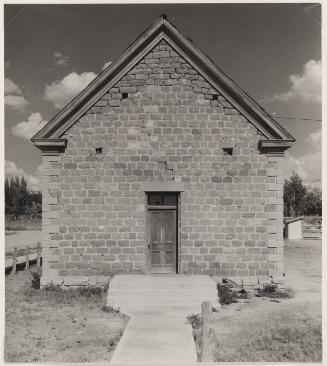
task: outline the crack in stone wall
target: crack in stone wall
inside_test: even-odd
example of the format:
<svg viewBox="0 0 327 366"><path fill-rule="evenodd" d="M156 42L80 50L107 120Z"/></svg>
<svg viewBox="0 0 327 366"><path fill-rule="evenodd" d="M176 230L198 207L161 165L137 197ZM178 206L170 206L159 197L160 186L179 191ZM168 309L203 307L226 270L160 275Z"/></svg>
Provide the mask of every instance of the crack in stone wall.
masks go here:
<svg viewBox="0 0 327 366"><path fill-rule="evenodd" d="M65 213L67 213L72 220L74 226L77 228L81 235L83 235L83 232L78 224L75 223L75 219L72 215L70 210L66 208L62 202L61 201L59 196L57 195L53 195L51 191L51 190L48 191L49 195L53 198L56 198L58 201L58 203Z"/></svg>

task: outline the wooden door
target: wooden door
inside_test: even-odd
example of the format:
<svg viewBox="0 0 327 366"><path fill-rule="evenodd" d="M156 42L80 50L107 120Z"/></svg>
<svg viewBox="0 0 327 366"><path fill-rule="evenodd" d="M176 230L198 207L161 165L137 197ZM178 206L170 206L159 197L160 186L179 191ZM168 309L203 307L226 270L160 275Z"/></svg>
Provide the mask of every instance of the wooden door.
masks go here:
<svg viewBox="0 0 327 366"><path fill-rule="evenodd" d="M150 210L150 241L151 271L154 273L176 273L176 210Z"/></svg>

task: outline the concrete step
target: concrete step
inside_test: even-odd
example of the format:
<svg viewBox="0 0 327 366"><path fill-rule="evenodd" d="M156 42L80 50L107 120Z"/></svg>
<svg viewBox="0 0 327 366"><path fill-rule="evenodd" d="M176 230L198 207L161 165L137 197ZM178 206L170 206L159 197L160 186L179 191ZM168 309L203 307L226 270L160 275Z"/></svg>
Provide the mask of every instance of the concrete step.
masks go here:
<svg viewBox="0 0 327 366"><path fill-rule="evenodd" d="M217 296L218 294L217 289L173 289L169 288L161 289L153 288L155 289L128 289L122 288L116 289L110 289L110 297L120 297L133 298L141 296L145 298L150 297L174 297L176 296L186 298L193 298L191 297L198 298L204 296Z"/></svg>
<svg viewBox="0 0 327 366"><path fill-rule="evenodd" d="M133 283L112 283L112 280L109 285L109 289L132 289L130 290L137 289L150 289L148 290L157 289L170 289L172 288L177 289L194 290L194 284L190 283L183 283L181 282L177 283L172 281L170 282L165 282L149 283L145 282ZM200 288L204 290L208 290L213 288L211 283L206 283L198 285L198 288Z"/></svg>
<svg viewBox="0 0 327 366"><path fill-rule="evenodd" d="M124 304L124 305L113 303L114 304L107 304L110 305L115 309L119 309L121 313L131 316L137 314L149 314L147 313L156 314L174 315L178 314L184 318L186 322L186 316L193 314L201 314L201 303L196 304L192 305L188 304L173 305L173 304L163 306L156 304L141 304L137 305L133 304ZM211 302L212 306L217 309L221 306L217 301L217 303Z"/></svg>
<svg viewBox="0 0 327 366"><path fill-rule="evenodd" d="M124 282L128 281L130 283L151 283L155 280L158 283L162 282L183 283L188 283L192 284L195 280L198 283L207 283L213 280L209 276L205 275L187 275L173 274L175 275L169 274L170 275L165 274L149 275L138 274L138 275L121 274L114 276L111 282L120 282L124 281Z"/></svg>
<svg viewBox="0 0 327 366"><path fill-rule="evenodd" d="M183 298L179 299L167 298L153 298L145 299L140 297L138 298L127 299L126 297L116 297L112 298L108 297L108 304L112 303L124 305L134 305L141 304L148 305L163 306L186 305L193 305L200 304L204 301L216 302L218 298L211 297L195 298L187 299Z"/></svg>
<svg viewBox="0 0 327 366"><path fill-rule="evenodd" d="M174 311L185 314L197 313L201 312L201 305L203 301L210 301L214 307L219 307L218 298L218 293L216 287L216 283L208 276L197 275L193 276L177 275L152 275L148 276L144 275L116 275L110 283L108 294L108 305L120 309L122 313L130 314L148 311L159 311L167 313Z"/></svg>

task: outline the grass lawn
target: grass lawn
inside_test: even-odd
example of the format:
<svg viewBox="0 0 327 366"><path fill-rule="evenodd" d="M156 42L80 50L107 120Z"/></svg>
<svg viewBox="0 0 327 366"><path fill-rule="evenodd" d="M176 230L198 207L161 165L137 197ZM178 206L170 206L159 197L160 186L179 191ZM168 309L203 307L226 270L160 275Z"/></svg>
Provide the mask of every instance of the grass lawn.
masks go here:
<svg viewBox="0 0 327 366"><path fill-rule="evenodd" d="M213 324L215 332L214 361L221 362L322 362L322 328L321 323L322 319L321 304L321 240L299 240L285 242L284 251L284 264L286 276L286 286L290 286L295 291L295 297L290 299L274 299L253 297L247 300L241 300L237 303L221 306L218 313L213 313ZM201 329L193 329L198 355L200 356L201 341L200 337Z"/></svg>
<svg viewBox="0 0 327 366"><path fill-rule="evenodd" d="M305 274L310 278L317 277L321 281L322 263L321 258L322 247L321 249L322 241L320 240L306 240L302 239L300 240L288 240L284 242L284 268L289 270L301 272Z"/></svg>
<svg viewBox="0 0 327 366"><path fill-rule="evenodd" d="M42 230L42 219L38 218L34 218L32 219L25 216L22 216L16 219L12 218L8 216L5 216L5 228L6 232L15 231L39 230Z"/></svg>
<svg viewBox="0 0 327 366"><path fill-rule="evenodd" d="M128 318L120 313L103 311L102 306L106 304L106 295L99 291L88 297L89 293L83 294L75 290L47 291L43 289L32 289L30 275L22 271L15 276L6 276L5 299L6 312L5 325L5 343L4 350L6 362L38 362L42 363L57 362L100 362L109 361L126 325Z"/></svg>
<svg viewBox="0 0 327 366"><path fill-rule="evenodd" d="M233 319L217 319L216 330L216 344L214 356L214 361L225 362L321 362L322 356L321 311L319 304L299 304L295 305L285 304L290 300L285 300L282 305L274 303L264 308L265 310L259 308L261 304L255 309L242 309L242 316L234 316Z"/></svg>

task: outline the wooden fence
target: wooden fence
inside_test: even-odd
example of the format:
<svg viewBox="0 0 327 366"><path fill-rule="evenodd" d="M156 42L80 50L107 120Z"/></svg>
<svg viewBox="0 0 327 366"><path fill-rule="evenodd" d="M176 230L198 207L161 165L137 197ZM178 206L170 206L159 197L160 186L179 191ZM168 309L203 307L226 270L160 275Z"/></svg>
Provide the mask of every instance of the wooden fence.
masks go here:
<svg viewBox="0 0 327 366"><path fill-rule="evenodd" d="M213 325L213 316L212 307L210 302L202 302L202 309L201 320L202 324L201 335L201 347L202 345L201 360L203 362L213 362L214 360L215 339L215 335Z"/></svg>
<svg viewBox="0 0 327 366"><path fill-rule="evenodd" d="M28 245L24 248L19 248L15 247L12 254L9 256L6 255L5 264L5 270L6 274L10 273L14 275L16 274L18 268L24 268L25 270L29 270L31 264L36 264L40 268L42 258L41 257L41 245L39 242L36 247L30 248Z"/></svg>
<svg viewBox="0 0 327 366"><path fill-rule="evenodd" d="M322 237L322 225L320 224L308 224L304 222L303 223L302 228L302 232L303 238L308 239L321 239Z"/></svg>

